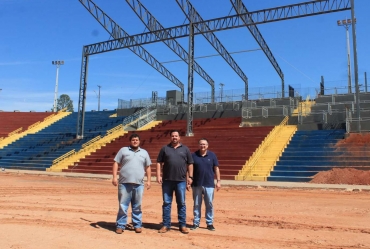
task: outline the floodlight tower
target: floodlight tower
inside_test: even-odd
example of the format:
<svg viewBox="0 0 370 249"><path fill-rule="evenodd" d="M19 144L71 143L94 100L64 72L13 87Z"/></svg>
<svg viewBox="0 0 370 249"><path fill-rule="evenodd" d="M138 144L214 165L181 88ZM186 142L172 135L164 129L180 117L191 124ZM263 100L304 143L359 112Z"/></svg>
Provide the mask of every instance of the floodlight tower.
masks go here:
<svg viewBox="0 0 370 249"><path fill-rule="evenodd" d="M224 84L223 83L219 83L220 93L220 102L222 102L223 94L223 90Z"/></svg>
<svg viewBox="0 0 370 249"><path fill-rule="evenodd" d="M59 71L59 67L62 65L64 65L64 61L52 61L52 65L55 65L56 67L56 83L55 87L54 102L53 111L56 112L57 110L57 103L58 87L58 81Z"/></svg>
<svg viewBox="0 0 370 249"><path fill-rule="evenodd" d="M352 93L351 84L352 80L351 79L351 68L350 49L349 32L349 28L352 24L352 20L350 19L345 19L343 20L338 20L337 22L338 26L343 26L346 30L347 51L347 58L348 76L348 93ZM356 23L356 19L354 19L355 24Z"/></svg>

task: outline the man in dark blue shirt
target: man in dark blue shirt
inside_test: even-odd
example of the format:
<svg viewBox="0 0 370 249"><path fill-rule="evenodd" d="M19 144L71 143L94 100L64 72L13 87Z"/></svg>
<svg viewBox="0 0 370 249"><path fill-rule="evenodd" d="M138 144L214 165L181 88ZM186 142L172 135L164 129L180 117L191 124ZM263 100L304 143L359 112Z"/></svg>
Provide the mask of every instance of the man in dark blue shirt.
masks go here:
<svg viewBox="0 0 370 249"><path fill-rule="evenodd" d="M184 145L180 143L180 136L178 131L175 130L170 132L171 139L171 143L162 147L157 158L157 182L162 185L163 204L162 209L163 227L157 232L161 233L165 233L169 231L171 226L171 209L173 194L175 192L178 214L179 226L179 231L185 234L190 233L186 227L186 210L185 195L186 191L192 182L193 174L193 159L190 150ZM161 175L161 170L163 166L163 175Z"/></svg>
<svg viewBox="0 0 370 249"><path fill-rule="evenodd" d="M216 230L213 224L214 214L213 203L215 186L214 179L215 174L217 179L216 187L217 191L221 188L221 184L219 166L217 156L213 152L208 150L208 143L207 139L203 138L199 140L199 150L193 153L192 155L194 163L193 164L193 177L192 188L194 204L193 208L194 218L193 225L190 230L194 230L199 228L200 221L201 215L201 208L203 196L204 196L205 208L206 206L205 214L207 229L211 231Z"/></svg>

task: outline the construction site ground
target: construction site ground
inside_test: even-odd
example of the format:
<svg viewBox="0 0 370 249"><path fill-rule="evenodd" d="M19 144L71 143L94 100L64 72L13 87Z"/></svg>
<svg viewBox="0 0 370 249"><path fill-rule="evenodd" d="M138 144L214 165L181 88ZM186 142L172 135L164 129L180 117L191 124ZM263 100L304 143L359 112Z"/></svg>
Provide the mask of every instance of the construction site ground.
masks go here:
<svg viewBox="0 0 370 249"><path fill-rule="evenodd" d="M120 235L115 233L115 221L118 207L117 188L111 185L111 175L78 174L13 170L0 171L0 248L146 248L303 248L370 248L370 185L362 185L307 183L222 181L222 189L216 193L214 202L215 212L214 224L216 231L207 231L204 219L204 207L200 228L187 234L179 233L177 224L176 203L172 205L172 228L168 233L160 234L156 231L161 227L162 215L162 207L161 186L153 180L151 189L145 190L143 200L143 232L139 234L129 230ZM192 199L190 190L186 197L188 226L192 226Z"/></svg>

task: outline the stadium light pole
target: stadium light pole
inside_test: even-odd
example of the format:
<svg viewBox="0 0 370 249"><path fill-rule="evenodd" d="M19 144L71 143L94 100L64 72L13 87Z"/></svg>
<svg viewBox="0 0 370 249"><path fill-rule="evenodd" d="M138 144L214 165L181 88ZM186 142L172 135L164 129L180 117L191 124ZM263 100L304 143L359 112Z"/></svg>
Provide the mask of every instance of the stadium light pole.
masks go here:
<svg viewBox="0 0 370 249"><path fill-rule="evenodd" d="M224 84L223 83L219 83L220 87L219 86L220 90L220 102L222 102L223 94L223 90Z"/></svg>
<svg viewBox="0 0 370 249"><path fill-rule="evenodd" d="M350 19L347 19L343 20L338 20L337 23L338 26L342 26L345 28L346 32L347 51L347 58L348 76L348 93L352 93L352 87L351 70L351 66L350 51L350 47L349 32L349 28L352 24L352 20ZM356 18L355 21L356 23Z"/></svg>
<svg viewBox="0 0 370 249"><path fill-rule="evenodd" d="M52 61L52 65L55 65L56 67L56 81L54 97L54 102L53 111L56 112L57 110L57 103L58 87L58 83L59 71L59 67L62 65L64 65L64 61Z"/></svg>

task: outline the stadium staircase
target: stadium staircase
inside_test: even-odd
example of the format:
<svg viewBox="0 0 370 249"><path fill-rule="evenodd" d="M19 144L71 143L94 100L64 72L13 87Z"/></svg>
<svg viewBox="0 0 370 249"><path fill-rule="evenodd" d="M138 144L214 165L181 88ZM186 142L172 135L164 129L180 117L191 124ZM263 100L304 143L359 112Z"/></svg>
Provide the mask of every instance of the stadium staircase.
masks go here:
<svg viewBox="0 0 370 249"><path fill-rule="evenodd" d="M260 181L266 181L271 171L284 150L295 132L296 132L297 128L295 125L287 125L288 117L286 117L281 123L273 129L252 155L244 166L242 170L240 170L238 176L236 176L235 180Z"/></svg>
<svg viewBox="0 0 370 249"><path fill-rule="evenodd" d="M148 130L138 131L133 131L140 134L141 146L147 150L152 160L152 173L155 177L156 167L156 158L161 147L170 142L170 130L179 130L182 137L181 140L192 152L198 150L198 140L201 138L208 138L210 145L209 149L217 154L219 160L221 175L221 179L227 179L234 180L236 176L247 160L270 132L273 127L239 127L241 121L241 117L236 118L220 118L194 119L193 126L194 137L186 137L186 120L173 120L165 121ZM105 174L111 174L113 159L120 148L129 144L129 137L134 132L129 132L113 141L90 155L88 155L73 166L63 170L63 172L75 172Z"/></svg>
<svg viewBox="0 0 370 249"><path fill-rule="evenodd" d="M329 170L334 167L345 166L345 164L336 159L341 158L342 152L338 151L335 145L344 138L345 130L312 130L308 131L297 131L292 138L289 144L277 162L266 181L302 182L307 182L311 180L314 175L321 171Z"/></svg>
<svg viewBox="0 0 370 249"><path fill-rule="evenodd" d="M83 144L96 137L105 133L110 129L116 126L122 122L123 117L117 118L108 118L114 112L110 111L103 111L101 112L89 112L85 114L85 131L83 139L75 139L76 123L78 113L73 113L49 126L34 134L30 134L6 146L0 150L0 167L12 169L44 170L52 165L53 160L74 149L79 150Z"/></svg>

